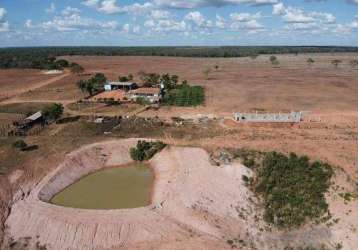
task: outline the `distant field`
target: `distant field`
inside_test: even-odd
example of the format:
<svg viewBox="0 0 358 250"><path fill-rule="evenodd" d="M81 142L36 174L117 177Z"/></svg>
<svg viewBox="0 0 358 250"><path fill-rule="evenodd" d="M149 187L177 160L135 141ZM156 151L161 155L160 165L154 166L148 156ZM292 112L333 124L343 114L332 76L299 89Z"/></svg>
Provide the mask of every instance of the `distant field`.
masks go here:
<svg viewBox="0 0 358 250"><path fill-rule="evenodd" d="M5 97L14 95L21 92L21 91L26 90L34 86L39 82L47 80L54 77L50 75L46 75L42 74L40 70L26 69L0 69L0 100Z"/></svg>
<svg viewBox="0 0 358 250"><path fill-rule="evenodd" d="M160 109L161 114L173 115L176 111L180 114L187 112L199 113L203 112L224 113L229 114L236 111L243 111L255 109L271 111L298 110L326 111L335 110L358 110L358 70L352 68L349 64L350 60L358 59L358 53L342 53L340 54L312 54L293 56L295 55L277 55L280 64L276 69L269 63L269 56L260 56L255 60L248 58L184 58L162 57L126 57L114 56L110 57L102 56L74 56L65 58L83 65L88 72L103 72L110 80L116 80L118 76L131 73L135 75L135 80L139 81L137 73L141 70L151 72L177 74L181 80L187 79L191 84L198 84L204 86L206 93L206 106L195 109L186 108L182 109L169 107ZM342 64L336 69L330 62L335 59L343 60ZM310 56L316 61L310 68L306 62ZM207 68L211 68L208 81L203 72ZM214 69L217 64L218 69Z"/></svg>

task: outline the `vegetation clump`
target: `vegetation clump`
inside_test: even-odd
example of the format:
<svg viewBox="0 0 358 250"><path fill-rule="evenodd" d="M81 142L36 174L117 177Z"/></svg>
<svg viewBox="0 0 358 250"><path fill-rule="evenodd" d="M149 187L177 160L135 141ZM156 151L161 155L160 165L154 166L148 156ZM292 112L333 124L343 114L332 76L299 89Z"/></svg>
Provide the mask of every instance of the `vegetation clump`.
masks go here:
<svg viewBox="0 0 358 250"><path fill-rule="evenodd" d="M13 147L18 149L22 151L26 149L27 147L27 145L25 141L21 139L20 139L16 141L12 144Z"/></svg>
<svg viewBox="0 0 358 250"><path fill-rule="evenodd" d="M265 209L264 220L280 228L291 228L300 226L305 223L307 219L317 219L317 221L327 213L329 213L328 206L324 195L327 191L330 185L330 179L333 173L332 167L326 163L316 162L310 163L309 158L305 156L299 157L295 154L291 153L288 157L280 153L274 152L266 153L258 172L257 180L253 184L255 191L263 197Z"/></svg>
<svg viewBox="0 0 358 250"><path fill-rule="evenodd" d="M100 92L104 90L104 85L107 80L107 79L104 74L100 73L96 73L93 77L87 80L80 80L76 83L77 87L81 89L84 92L86 92L91 96Z"/></svg>
<svg viewBox="0 0 358 250"><path fill-rule="evenodd" d="M138 141L136 147L131 148L130 151L131 158L136 161L143 161L151 159L155 154L159 152L166 147L166 144L160 141L152 141L154 142L143 141L139 140L141 141Z"/></svg>
<svg viewBox="0 0 358 250"><path fill-rule="evenodd" d="M123 75L125 76L119 76L118 78L119 82L128 82L133 80L133 76L134 75L130 74L127 76Z"/></svg>
<svg viewBox="0 0 358 250"><path fill-rule="evenodd" d="M162 102L164 105L175 106L197 106L203 104L205 97L204 88L200 86L190 86L185 79L180 85L179 80L179 76L175 75L166 74L146 73L142 71L138 73L143 82L144 86L151 87L161 86L165 89L163 90L164 96Z"/></svg>
<svg viewBox="0 0 358 250"><path fill-rule="evenodd" d="M177 85L174 89L168 90L163 99L163 103L167 105L174 106L197 106L203 104L203 103L205 99L204 88L200 86L191 86L185 83L184 83L180 85Z"/></svg>
<svg viewBox="0 0 358 250"><path fill-rule="evenodd" d="M46 122L54 121L61 117L61 116L63 113L64 108L62 104L58 104L56 103L51 105L50 105L43 108L41 112L43 117Z"/></svg>

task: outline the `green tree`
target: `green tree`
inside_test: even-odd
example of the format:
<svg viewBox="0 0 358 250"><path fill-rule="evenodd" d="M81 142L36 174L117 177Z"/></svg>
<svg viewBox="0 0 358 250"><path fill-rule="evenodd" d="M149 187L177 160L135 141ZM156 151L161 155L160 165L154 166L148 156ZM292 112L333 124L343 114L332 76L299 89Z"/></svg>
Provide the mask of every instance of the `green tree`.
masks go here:
<svg viewBox="0 0 358 250"><path fill-rule="evenodd" d="M70 67L70 69L71 73L76 74L77 74L77 75L82 73L84 72L84 68L78 64L76 63L72 63Z"/></svg>
<svg viewBox="0 0 358 250"><path fill-rule="evenodd" d="M96 73L94 77L92 78L95 83L96 81L96 84L100 85L104 85L106 83L107 79L103 73Z"/></svg>
<svg viewBox="0 0 358 250"><path fill-rule="evenodd" d="M59 66L57 67L64 68L70 67L69 66L69 62L67 60L61 59L59 61L58 59L55 63Z"/></svg>
<svg viewBox="0 0 358 250"><path fill-rule="evenodd" d="M280 64L279 61L276 56L272 55L271 57L270 55L270 61L273 66L278 66Z"/></svg>
<svg viewBox="0 0 358 250"><path fill-rule="evenodd" d="M331 61L332 66L333 64L335 68L338 68L339 64L343 63L342 62L342 60L336 59L334 60Z"/></svg>
<svg viewBox="0 0 358 250"><path fill-rule="evenodd" d="M45 121L48 122L56 120L61 117L62 114L64 109L62 104L60 104L54 103L56 104L49 105L42 109L42 115Z"/></svg>
<svg viewBox="0 0 358 250"><path fill-rule="evenodd" d="M160 78L162 77L158 74L156 73L148 73L150 74L145 74L144 78L143 76L144 86L148 87L152 87L159 84L160 82Z"/></svg>
<svg viewBox="0 0 358 250"><path fill-rule="evenodd" d="M308 66L311 67L313 63L315 63L314 59L310 58L308 58L307 61Z"/></svg>
<svg viewBox="0 0 358 250"><path fill-rule="evenodd" d="M27 145L24 140L21 139L16 141L12 144L13 147L18 149L23 150L27 147Z"/></svg>

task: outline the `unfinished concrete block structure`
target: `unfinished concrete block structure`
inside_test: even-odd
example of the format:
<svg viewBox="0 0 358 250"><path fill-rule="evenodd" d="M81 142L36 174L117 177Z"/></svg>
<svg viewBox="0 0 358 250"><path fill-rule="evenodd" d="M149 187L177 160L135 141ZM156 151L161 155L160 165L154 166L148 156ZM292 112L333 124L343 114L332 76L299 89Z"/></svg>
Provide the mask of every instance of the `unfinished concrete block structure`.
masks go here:
<svg viewBox="0 0 358 250"><path fill-rule="evenodd" d="M234 119L239 122L279 122L296 123L300 122L302 118L302 112L281 113L257 113L259 112L253 113L241 113L239 112L234 114Z"/></svg>

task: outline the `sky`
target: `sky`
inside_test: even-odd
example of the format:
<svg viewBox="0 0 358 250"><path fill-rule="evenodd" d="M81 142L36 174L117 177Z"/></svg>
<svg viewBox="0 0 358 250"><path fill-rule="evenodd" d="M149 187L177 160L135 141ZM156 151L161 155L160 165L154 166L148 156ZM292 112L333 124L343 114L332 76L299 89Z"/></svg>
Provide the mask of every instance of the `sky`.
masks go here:
<svg viewBox="0 0 358 250"><path fill-rule="evenodd" d="M126 0L0 0L0 47L51 46L164 46L205 45L209 46L230 45L319 45L358 46L358 0L136 0L132 1Z"/></svg>

